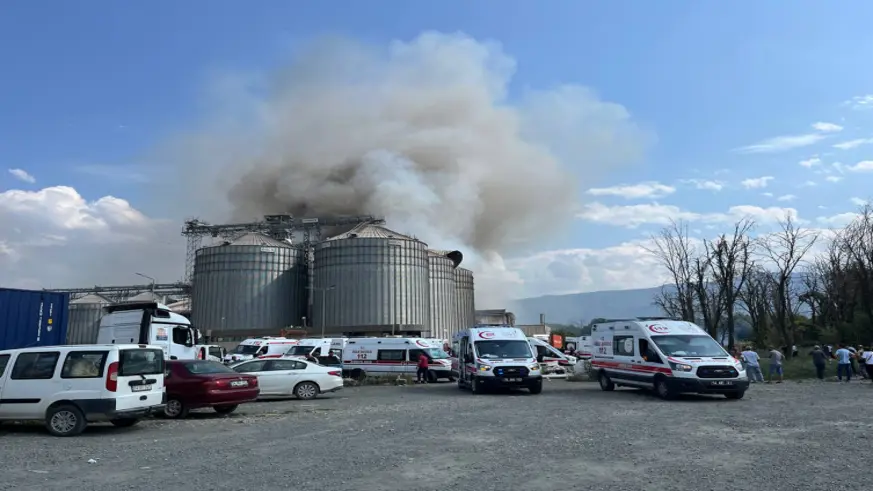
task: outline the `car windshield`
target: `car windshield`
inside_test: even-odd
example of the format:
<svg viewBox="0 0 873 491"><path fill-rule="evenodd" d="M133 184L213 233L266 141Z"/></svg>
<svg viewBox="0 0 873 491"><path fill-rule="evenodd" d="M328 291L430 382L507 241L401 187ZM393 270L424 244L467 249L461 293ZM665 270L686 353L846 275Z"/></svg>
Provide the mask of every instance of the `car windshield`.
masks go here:
<svg viewBox="0 0 873 491"><path fill-rule="evenodd" d="M448 359L449 355L441 349L437 348L432 348L423 350L433 359Z"/></svg>
<svg viewBox="0 0 873 491"><path fill-rule="evenodd" d="M237 373L219 362L210 361L191 361L184 363L184 366L189 373L194 374L205 374L228 373Z"/></svg>
<svg viewBox="0 0 873 491"><path fill-rule="evenodd" d="M259 350L260 346L256 345L247 345L239 344L233 351L233 353L238 354L249 355L253 355Z"/></svg>
<svg viewBox="0 0 873 491"><path fill-rule="evenodd" d="M475 343L475 348L477 356L481 358L488 359L523 358L532 358L531 348L527 341L515 340L489 340L487 341L479 341Z"/></svg>
<svg viewBox="0 0 873 491"><path fill-rule="evenodd" d="M289 349L285 354L287 356L301 356L310 354L313 350L314 346L306 346L296 345Z"/></svg>
<svg viewBox="0 0 873 491"><path fill-rule="evenodd" d="M666 356L693 357L723 357L728 355L722 346L709 336L701 335L664 335L662 336L652 336L653 341Z"/></svg>
<svg viewBox="0 0 873 491"><path fill-rule="evenodd" d="M118 374L120 376L132 376L139 375L160 374L164 372L164 364L163 351L159 349L128 349L120 351L120 364Z"/></svg>

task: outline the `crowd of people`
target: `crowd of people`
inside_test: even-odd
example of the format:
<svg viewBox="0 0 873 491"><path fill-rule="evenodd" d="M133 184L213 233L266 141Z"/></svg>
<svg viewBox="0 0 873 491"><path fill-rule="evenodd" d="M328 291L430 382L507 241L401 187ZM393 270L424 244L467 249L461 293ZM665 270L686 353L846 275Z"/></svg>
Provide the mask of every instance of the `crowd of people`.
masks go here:
<svg viewBox="0 0 873 491"><path fill-rule="evenodd" d="M849 383L853 376L873 381L873 346L869 347L860 346L854 347L840 343L835 351L832 345L816 346L808 353L815 369L816 375L819 380L824 380L827 368L832 362L836 362L836 372L837 380L842 383ZM764 376L762 356L750 345L746 345L741 352L735 348L731 354L742 361L751 383L770 383L774 382L781 383L784 375L783 366L785 358L786 347L779 349L770 345L766 355L768 361L766 381ZM792 345L791 350L794 357L799 355L797 347Z"/></svg>

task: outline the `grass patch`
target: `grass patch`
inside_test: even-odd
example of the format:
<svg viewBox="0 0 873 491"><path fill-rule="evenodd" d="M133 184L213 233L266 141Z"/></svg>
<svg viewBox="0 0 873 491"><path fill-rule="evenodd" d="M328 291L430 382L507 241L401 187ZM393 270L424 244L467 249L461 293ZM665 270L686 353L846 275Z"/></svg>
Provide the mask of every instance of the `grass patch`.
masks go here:
<svg viewBox="0 0 873 491"><path fill-rule="evenodd" d="M785 380L796 380L813 379L817 378L815 367L812 362L812 358L802 351L797 357L783 360L783 371ZM768 354L759 352L761 368L765 380L769 380L769 363ZM836 361L832 361L826 365L825 372L825 379L830 379L836 377L837 366ZM859 368L864 369L863 364Z"/></svg>

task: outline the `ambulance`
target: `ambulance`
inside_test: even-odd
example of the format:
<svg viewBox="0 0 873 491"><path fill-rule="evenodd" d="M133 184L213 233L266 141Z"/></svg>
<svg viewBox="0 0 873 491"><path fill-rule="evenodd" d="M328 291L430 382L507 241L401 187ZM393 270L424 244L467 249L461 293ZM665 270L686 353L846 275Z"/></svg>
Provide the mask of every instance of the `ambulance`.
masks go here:
<svg viewBox="0 0 873 491"><path fill-rule="evenodd" d="M282 355L299 342L299 340L282 337L276 337L266 336L264 337L252 338L244 340L233 350L225 355L224 360L225 363L234 363L251 359L267 355Z"/></svg>
<svg viewBox="0 0 873 491"><path fill-rule="evenodd" d="M340 361L342 358L342 352L345 348L348 338L304 338L284 353L284 357L306 358L310 356L318 358L322 357L326 357L332 352Z"/></svg>
<svg viewBox="0 0 873 491"><path fill-rule="evenodd" d="M451 374L451 362L448 354L443 351L441 342L418 338L405 338L388 337L384 338L349 338L342 353L343 372L358 381L367 376L416 375L418 362L422 353L427 356L429 365L427 377L429 382L434 382L441 378L446 378L450 381L454 380Z"/></svg>
<svg viewBox="0 0 873 491"><path fill-rule="evenodd" d="M729 355L722 346L697 325L689 322L660 318L643 318L611 320L592 326L593 353L591 368L603 391L610 391L622 386L653 390L660 397L668 400L681 393L721 394L730 399L741 399L749 386L749 381L741 362Z"/></svg>
<svg viewBox="0 0 873 491"><path fill-rule="evenodd" d="M537 360L536 350L532 347L525 333L517 328L509 326L478 326L457 332L452 339L452 374L457 377L459 389L469 388L473 394L479 394L492 387L511 387L526 388L533 394L541 394L543 376L540 364Z"/></svg>
<svg viewBox="0 0 873 491"><path fill-rule="evenodd" d="M572 355L581 360L588 360L592 357L591 348L591 336L579 336L577 337L568 337L565 341L565 352L568 352Z"/></svg>
<svg viewBox="0 0 873 491"><path fill-rule="evenodd" d="M567 355L561 352L547 342L535 337L529 337L528 341L531 346L536 352L537 360L541 367L543 378L566 378L572 373L577 362L577 359L571 355Z"/></svg>

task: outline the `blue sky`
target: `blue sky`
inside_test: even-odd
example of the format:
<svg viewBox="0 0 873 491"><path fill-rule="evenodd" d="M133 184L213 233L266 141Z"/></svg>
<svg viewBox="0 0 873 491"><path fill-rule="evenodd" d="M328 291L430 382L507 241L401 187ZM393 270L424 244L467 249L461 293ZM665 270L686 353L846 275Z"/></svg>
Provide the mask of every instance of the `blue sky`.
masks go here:
<svg viewBox="0 0 873 491"><path fill-rule="evenodd" d="M204 114L203 88L215 74L231 71L264 71L280 65L297 46L320 35L337 34L382 46L395 39L409 40L424 30L461 31L480 40L496 39L519 64L511 86L513 98L526 89L574 83L594 88L603 100L624 105L636 123L658 136L641 163L579 189L656 181L677 190L653 201L697 214L725 213L731 205L792 206L807 220L852 210L851 197L867 197L871 175L844 169L871 158L872 144L842 150L831 145L873 136L873 111L855 110L841 103L873 92L873 66L869 62L873 4L866 2L825 3L802 0L786 3L649 2L399 1L342 2L277 1L241 2L228 0L127 2L93 0L85 2L6 0L0 15L0 52L5 74L0 79L0 159L4 167L24 169L36 178L34 185L0 174L0 192L13 188L30 190L69 184L90 201L109 194L124 198L148 214L158 209L146 198L155 188L129 176L140 166L146 169L161 164L152 160L154 147ZM579 221L544 248L602 248L638 237L657 228L657 224L632 228ZM815 144L764 153L742 153L734 150L778 136L823 134ZM586 195L605 206L650 204L653 200ZM716 193L679 180L719 181L724 188ZM741 180L772 176L766 188L744 188ZM823 170L842 177L832 164L841 161L845 179L828 183ZM810 126L821 121L838 125L842 131L817 131ZM822 163L808 168L797 163L817 155ZM776 201L785 194L799 196L796 200Z"/></svg>

